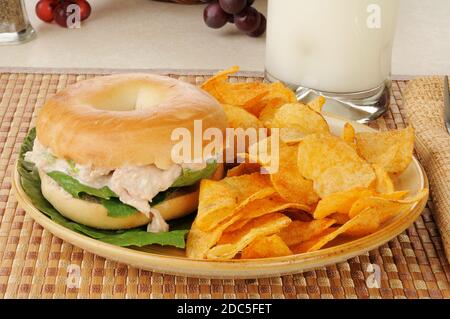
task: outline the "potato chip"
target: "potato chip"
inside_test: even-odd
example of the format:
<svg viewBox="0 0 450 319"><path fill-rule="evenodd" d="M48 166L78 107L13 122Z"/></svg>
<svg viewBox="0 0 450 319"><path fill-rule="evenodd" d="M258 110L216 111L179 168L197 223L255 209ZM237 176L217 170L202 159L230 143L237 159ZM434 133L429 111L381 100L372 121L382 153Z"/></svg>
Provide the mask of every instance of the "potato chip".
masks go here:
<svg viewBox="0 0 450 319"><path fill-rule="evenodd" d="M220 101L221 97L220 91L220 87L223 83L227 82L228 76L235 73L239 71L239 67L237 66L233 66L232 68L219 72L204 82L201 86L201 88L209 93L213 96L220 102L225 103L222 101Z"/></svg>
<svg viewBox="0 0 450 319"><path fill-rule="evenodd" d="M350 218L352 218L368 207L377 208L381 210L386 210L388 205L393 209L397 209L393 203L404 204L409 204L416 201L414 196L412 202L411 199L402 201L402 197L406 196L407 192L403 191L398 191L400 192L396 192L388 194L381 194L360 199L354 202L348 214Z"/></svg>
<svg viewBox="0 0 450 319"><path fill-rule="evenodd" d="M321 234L325 230L333 225L336 221L332 219L324 219L320 220L313 220L309 222L295 221L291 223L285 228L280 231L279 235L284 242L290 247L301 243Z"/></svg>
<svg viewBox="0 0 450 319"><path fill-rule="evenodd" d="M355 130L351 124L349 123L345 123L343 130L342 139L346 142L353 147L357 147L355 145Z"/></svg>
<svg viewBox="0 0 450 319"><path fill-rule="evenodd" d="M283 228L288 226L291 221L288 217L280 213L275 213L273 214L265 215L252 220L246 225L235 232L224 233L220 239L217 245L209 250L206 255L208 259L230 259L240 252L254 240L259 237L267 236L278 233Z"/></svg>
<svg viewBox="0 0 450 319"><path fill-rule="evenodd" d="M252 201L246 205L240 211L236 212L236 215L239 215L239 220L231 225L225 229L225 232L232 232L242 227L253 219L267 214L289 210L292 212L295 211L303 211L310 212L310 207L302 204L292 203L288 203L281 198L278 194L273 194L273 195Z"/></svg>
<svg viewBox="0 0 450 319"><path fill-rule="evenodd" d="M314 189L318 195L322 198L334 193L346 191L357 188L370 188L375 182L376 176L370 164L369 164L359 157L355 150L340 138L327 134L315 134L306 136L299 145L298 154L298 166L301 173L304 177L313 181Z"/></svg>
<svg viewBox="0 0 450 319"><path fill-rule="evenodd" d="M329 133L329 127L322 115L314 111L306 105L298 103L293 104L286 104L277 109L271 122L269 128L280 128L280 139L286 143L295 143L301 141L306 135L317 133Z"/></svg>
<svg viewBox="0 0 450 319"><path fill-rule="evenodd" d="M237 106L225 104L222 104L222 108L223 108L227 116L229 127L236 128L241 128L245 129L250 128L259 128L263 127L262 124L257 117L243 109Z"/></svg>
<svg viewBox="0 0 450 319"><path fill-rule="evenodd" d="M414 145L414 130L411 126L405 129L385 132L373 132L356 133L356 142L358 153L370 163L375 164L384 169L387 173L398 174L402 172L408 167L412 160Z"/></svg>
<svg viewBox="0 0 450 319"><path fill-rule="evenodd" d="M306 104L311 108L311 109L318 113L321 113L324 105L326 103L326 99L322 96L319 96L312 101Z"/></svg>
<svg viewBox="0 0 450 319"><path fill-rule="evenodd" d="M329 216L334 213L348 215L349 212L354 202L361 198L365 198L374 194L373 190L357 188L359 189L353 189L349 191L344 192L340 192L332 194L320 200L313 214L315 219L321 219Z"/></svg>
<svg viewBox="0 0 450 319"><path fill-rule="evenodd" d="M299 254L308 252L309 249L315 245L324 237L334 232L337 229L334 227L330 227L322 232L321 234L301 243L298 244L290 247L291 251L295 254Z"/></svg>
<svg viewBox="0 0 450 319"><path fill-rule="evenodd" d="M259 116L261 112L268 104L272 104L272 101L276 100L278 104L291 103L296 101L295 93L283 84L279 82L275 83L250 82L248 83L231 83L227 81L229 75L238 71L239 67L234 67L230 69L220 72L205 82L201 87L215 97L220 103L234 106L242 108L255 116Z"/></svg>
<svg viewBox="0 0 450 319"><path fill-rule="evenodd" d="M376 175L376 191L379 193L390 193L394 192L394 184L391 178L384 169L379 166L375 164L372 165L372 166Z"/></svg>
<svg viewBox="0 0 450 319"><path fill-rule="evenodd" d="M297 164L297 153L298 147L288 145L281 143L279 151L279 167L278 172L271 174L270 176L273 186L280 195L283 198L288 202L295 203L299 203L307 205L313 205L320 199L314 190L312 181L305 179L299 172Z"/></svg>
<svg viewBox="0 0 450 319"><path fill-rule="evenodd" d="M241 107L250 113L258 117L263 109L264 109L267 103L264 99L269 93L269 91L264 91L262 92L251 99L245 102L243 106Z"/></svg>
<svg viewBox="0 0 450 319"><path fill-rule="evenodd" d="M198 227L196 220L195 220L190 229L187 237L186 246L186 257L194 259L202 259L206 258L206 254L211 247L218 241L223 231L226 228L226 224L217 226L214 230L210 232L204 231Z"/></svg>
<svg viewBox="0 0 450 319"><path fill-rule="evenodd" d="M352 219L336 230L320 239L318 242L308 249L308 251L314 251L318 250L341 234L345 234L353 236L364 236L376 232L382 224L397 214L401 213L405 209L425 198L428 196L428 189L424 189L411 198L404 200L387 200L378 198L377 203L367 207L355 215Z"/></svg>
<svg viewBox="0 0 450 319"><path fill-rule="evenodd" d="M342 225L349 221L351 219L348 216L348 214L336 213L332 213L334 214L329 215L329 219L330 218L334 220L335 220L337 225Z"/></svg>
<svg viewBox="0 0 450 319"><path fill-rule="evenodd" d="M245 158L251 162L258 163L262 166L266 168L274 166L278 169L279 163L273 163L274 161L277 162L279 161L279 141L274 136L270 136L249 146L247 154L236 154L240 157Z"/></svg>
<svg viewBox="0 0 450 319"><path fill-rule="evenodd" d="M297 98L295 92L290 89L282 83L280 82L276 82L269 84L270 86L269 93L266 97L265 100L281 99L286 103L293 103L297 101Z"/></svg>
<svg viewBox="0 0 450 319"><path fill-rule="evenodd" d="M254 163L244 162L232 168L227 171L227 177L232 177L237 176L246 175L258 172L260 172L262 166L258 163Z"/></svg>
<svg viewBox="0 0 450 319"><path fill-rule="evenodd" d="M369 234L375 232L378 228L380 224L380 220L379 216L376 211L368 207L367 209L334 231L322 237L307 250L309 252L317 251L327 244L329 242L333 240L340 235L348 232L352 232L352 228L357 234L365 233L363 234Z"/></svg>
<svg viewBox="0 0 450 319"><path fill-rule="evenodd" d="M254 106L266 95L269 93L270 84L258 82L242 83L228 83L228 76L239 71L239 67L235 66L230 69L218 73L206 81L200 87L215 97L220 103L242 107L246 105L249 107Z"/></svg>
<svg viewBox="0 0 450 319"><path fill-rule="evenodd" d="M400 200L404 199L405 196L408 195L409 191L394 191L396 192L388 193L380 193L376 196L389 200Z"/></svg>
<svg viewBox="0 0 450 319"><path fill-rule="evenodd" d="M243 105L243 108L247 110L256 116L260 116L263 110L267 108L268 105L276 106L278 107L284 104L293 103L297 101L295 93L290 89L283 84L279 82L274 82L276 83L265 84L267 87L267 94L264 94L264 96L258 96L258 98L255 98Z"/></svg>
<svg viewBox="0 0 450 319"><path fill-rule="evenodd" d="M238 209L239 205L243 205L251 199L253 200L272 195L275 191L272 187L268 176L255 173L252 174L225 178L219 181L203 180L200 185L199 204L196 222L201 229L207 231L213 228L226 219L230 218L235 210Z"/></svg>
<svg viewBox="0 0 450 319"><path fill-rule="evenodd" d="M204 216L206 210L202 208L202 219L200 219L203 223L207 223L211 221L209 218L212 216L212 218L217 217L219 221L213 219L213 226L208 229L202 229L199 225L199 218L200 210L189 232L186 247L186 257L200 259L206 258L206 254L210 248L214 246L220 238L225 229L232 225L242 218L241 217L240 213L244 212L247 205L256 200L273 195L275 191L272 187L267 188L267 187L255 192L244 200L238 205L234 204L234 208L230 208L229 206L222 207L223 211L211 210L210 215ZM215 189L220 189L216 184ZM226 186L224 190L229 189ZM201 203L199 205L200 208Z"/></svg>
<svg viewBox="0 0 450 319"><path fill-rule="evenodd" d="M269 86L270 84L258 82L244 83L231 83L227 82L220 84L218 101L222 103L233 105L241 107L254 108L259 104L257 103L262 103L263 97L269 94L270 87ZM260 106L261 110L264 106Z"/></svg>
<svg viewBox="0 0 450 319"><path fill-rule="evenodd" d="M289 248L278 235L274 235L266 237L261 237L256 239L252 242L243 250L241 255L241 259L252 259L263 258L278 257L292 255L292 253Z"/></svg>
<svg viewBox="0 0 450 319"><path fill-rule="evenodd" d="M264 106L259 115L259 119L263 124L266 127L271 127L273 119L277 110L283 105L287 103L281 98L274 98Z"/></svg>

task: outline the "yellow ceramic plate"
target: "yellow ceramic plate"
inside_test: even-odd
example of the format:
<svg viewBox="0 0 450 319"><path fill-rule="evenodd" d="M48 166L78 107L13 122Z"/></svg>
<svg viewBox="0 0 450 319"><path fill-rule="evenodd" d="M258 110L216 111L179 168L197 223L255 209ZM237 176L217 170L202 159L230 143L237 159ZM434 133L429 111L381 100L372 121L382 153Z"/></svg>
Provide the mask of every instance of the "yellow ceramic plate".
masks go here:
<svg viewBox="0 0 450 319"><path fill-rule="evenodd" d="M96 240L70 230L52 221L37 209L33 205L21 186L19 175L16 168L14 172L13 186L19 203L36 222L56 236L86 250L109 259L128 264L140 268L162 273L197 277L220 278L250 278L267 277L300 272L311 269L337 263L366 252L379 246L397 236L412 224L422 212L426 204L426 198L411 208L383 225L379 231L371 235L316 252L284 257L248 260L212 261L189 259L184 256L184 251L174 248L161 247L156 245L137 249L119 247ZM411 195L428 186L426 176L418 161L414 158L410 166L396 181L396 189L409 190ZM333 133L339 136L346 121L335 117L327 116L327 120ZM369 127L355 123L352 123L357 131L372 131Z"/></svg>

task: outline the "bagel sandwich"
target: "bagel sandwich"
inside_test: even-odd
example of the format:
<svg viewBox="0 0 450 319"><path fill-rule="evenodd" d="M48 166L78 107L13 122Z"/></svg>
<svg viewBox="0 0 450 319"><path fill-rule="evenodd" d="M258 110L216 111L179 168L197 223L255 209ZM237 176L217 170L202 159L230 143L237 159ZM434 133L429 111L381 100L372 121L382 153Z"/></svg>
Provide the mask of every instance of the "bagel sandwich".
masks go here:
<svg viewBox="0 0 450 319"><path fill-rule="evenodd" d="M220 179L223 175L223 165L219 164L222 150L215 149L216 153L207 158L188 159L184 162L175 162L172 158L172 149L179 141L172 139L172 132L179 127L194 136L194 121L201 121L203 130L214 128L225 132L227 124L226 116L219 103L207 93L193 85L168 77L146 74L121 74L94 78L79 82L59 92L46 101L39 114L36 123L36 135L32 149L24 154L24 160L35 165L39 175L42 195L63 216L77 223L98 229L107 230L130 229L147 225L147 232L156 233L169 231L168 221L185 216L195 211L198 205L198 185L202 178ZM201 141L201 147L205 148L209 141Z"/></svg>

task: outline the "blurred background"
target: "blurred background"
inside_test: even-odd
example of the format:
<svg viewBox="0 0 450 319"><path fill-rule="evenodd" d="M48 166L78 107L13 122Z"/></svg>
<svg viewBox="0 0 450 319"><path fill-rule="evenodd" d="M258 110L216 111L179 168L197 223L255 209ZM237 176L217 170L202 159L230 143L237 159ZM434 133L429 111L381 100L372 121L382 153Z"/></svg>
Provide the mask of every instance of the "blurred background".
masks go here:
<svg viewBox="0 0 450 319"><path fill-rule="evenodd" d="M25 0L30 21L37 33L37 38L29 43L13 46L0 46L0 67L70 68L143 69L219 69L238 64L242 70L263 71L264 65L265 37L251 38L239 33L233 25L228 25L221 29L210 29L203 23L202 12L205 5L184 5L146 0L91 0L92 14L82 25L80 29L67 29L40 21L36 16L34 9L37 0ZM401 0L400 15L393 55L393 75L450 74L450 0ZM267 4L266 0L256 0L254 6L265 14Z"/></svg>

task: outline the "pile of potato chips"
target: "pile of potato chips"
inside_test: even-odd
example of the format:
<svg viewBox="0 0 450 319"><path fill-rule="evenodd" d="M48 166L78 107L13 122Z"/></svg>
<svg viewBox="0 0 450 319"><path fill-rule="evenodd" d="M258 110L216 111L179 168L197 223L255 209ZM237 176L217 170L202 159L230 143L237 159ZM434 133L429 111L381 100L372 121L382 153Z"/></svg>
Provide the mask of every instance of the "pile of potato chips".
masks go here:
<svg viewBox="0 0 450 319"><path fill-rule="evenodd" d="M230 128L279 128L280 144L278 155L279 169L272 174L262 174L260 170L269 164L259 156L252 158L250 150L244 155L246 161L228 170L227 177L219 181L205 180L201 181L198 214L188 236L186 255L190 258L221 260L236 258L246 259L276 257L315 251L335 244L339 238L358 238L375 232L387 221L429 195L427 188L407 199L408 191L395 191L393 179L407 168L412 160L414 141L414 132L412 128L388 132L356 133L353 127L347 122L340 137L332 135L326 121L321 113L325 99L319 98L307 105L298 103L293 92L280 83L228 83L228 75L237 72L238 67L218 73L201 86L221 103L228 117ZM268 143L273 136L257 143Z"/></svg>

